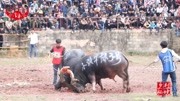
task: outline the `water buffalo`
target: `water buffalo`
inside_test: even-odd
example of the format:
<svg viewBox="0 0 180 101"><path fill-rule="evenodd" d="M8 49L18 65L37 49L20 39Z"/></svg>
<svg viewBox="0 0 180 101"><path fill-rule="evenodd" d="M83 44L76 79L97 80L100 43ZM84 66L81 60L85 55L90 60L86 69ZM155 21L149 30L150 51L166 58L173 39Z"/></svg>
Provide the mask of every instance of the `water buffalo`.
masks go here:
<svg viewBox="0 0 180 101"><path fill-rule="evenodd" d="M101 80L103 78L109 78L114 80L114 77L117 75L123 79L123 91L125 92L129 92L130 90L129 86L129 82L128 67L129 63L127 59L121 52L117 51L105 51L107 52L103 52L92 55L82 57L82 58L77 60L75 64L71 65L70 68L72 72L71 77L75 77L70 79L74 79L74 78L78 79L78 81L72 82L68 81L69 85L68 86L77 92L83 92L84 88L87 83L91 83L93 91L97 90L96 89L95 87L96 83L100 86L102 90L104 89L102 85ZM60 76L61 80L65 79L63 77L63 76ZM66 79L63 81L67 81Z"/></svg>
<svg viewBox="0 0 180 101"><path fill-rule="evenodd" d="M66 51L63 57L63 66L70 66L70 67L75 64L76 64L78 60L80 60L83 56L84 58L85 54L83 50L79 49L72 49L67 51Z"/></svg>

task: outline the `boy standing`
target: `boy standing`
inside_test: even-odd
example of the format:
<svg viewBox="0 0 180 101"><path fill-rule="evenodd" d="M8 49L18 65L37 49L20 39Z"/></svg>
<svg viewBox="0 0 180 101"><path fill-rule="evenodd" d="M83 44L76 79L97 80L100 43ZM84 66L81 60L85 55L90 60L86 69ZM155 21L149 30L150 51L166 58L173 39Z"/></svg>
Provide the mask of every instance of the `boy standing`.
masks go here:
<svg viewBox="0 0 180 101"><path fill-rule="evenodd" d="M53 57L52 64L53 62L53 73L54 71L53 85L55 85L57 81L58 68L59 69L61 69L63 65L63 57L65 50L66 49L62 46L61 45L61 39L56 39L56 45L54 45L52 49L49 51L52 53Z"/></svg>
<svg viewBox="0 0 180 101"><path fill-rule="evenodd" d="M172 84L172 88L173 96L176 97L178 96L177 93L176 77L176 71L175 73L176 67L173 60L173 56L179 59L178 61L180 60L180 56L177 55L179 54L177 54L172 50L167 48L168 44L166 41L162 41L160 44L160 45L162 48L161 52L159 53L156 60L154 60L154 62L158 62L160 59L163 67L162 76L162 82L166 82L167 80L168 75L170 75L171 80Z"/></svg>

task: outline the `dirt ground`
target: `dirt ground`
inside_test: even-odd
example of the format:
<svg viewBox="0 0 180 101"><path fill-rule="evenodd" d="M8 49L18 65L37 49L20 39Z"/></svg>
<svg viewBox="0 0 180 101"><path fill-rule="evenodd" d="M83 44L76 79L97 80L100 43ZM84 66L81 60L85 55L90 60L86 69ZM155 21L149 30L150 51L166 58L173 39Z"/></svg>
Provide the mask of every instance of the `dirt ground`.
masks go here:
<svg viewBox="0 0 180 101"><path fill-rule="evenodd" d="M161 81L161 66L160 62L150 66L146 66L155 59L155 56L127 56L130 62L129 71L131 92L127 94L122 93L122 79L118 77L115 78L116 82L110 79L103 79L102 82L105 89L104 91L101 91L99 86L97 84L97 92L93 93L91 90L90 85L88 87L89 92L84 93L80 94L74 93L70 91L66 88L64 88L60 91L55 91L52 82L53 73L51 61L51 58L47 57L41 58L0 58L0 101L155 101L152 99L157 98L156 91L156 85L158 81ZM179 84L180 78L180 69L177 69L177 79L178 89L180 86L180 82ZM176 66L180 68L180 62ZM170 79L167 80L170 81Z"/></svg>

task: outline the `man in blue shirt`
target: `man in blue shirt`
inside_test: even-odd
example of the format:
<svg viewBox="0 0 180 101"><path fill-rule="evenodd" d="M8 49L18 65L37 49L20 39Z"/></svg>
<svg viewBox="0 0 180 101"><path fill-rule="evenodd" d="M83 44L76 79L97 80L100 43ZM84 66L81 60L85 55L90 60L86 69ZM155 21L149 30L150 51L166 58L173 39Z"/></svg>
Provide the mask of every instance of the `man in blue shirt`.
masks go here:
<svg viewBox="0 0 180 101"><path fill-rule="evenodd" d="M162 48L161 52L159 52L159 53L156 60L154 60L154 62L158 62L160 59L163 67L162 76L162 82L166 82L169 74L171 79L172 84L172 88L173 96L176 97L177 97L177 92L176 77L176 72L175 74L176 67L173 60L173 56L179 59L178 61L180 61L180 56L177 55L179 54L177 54L172 50L167 48L168 44L166 41L162 41L160 44L160 45Z"/></svg>

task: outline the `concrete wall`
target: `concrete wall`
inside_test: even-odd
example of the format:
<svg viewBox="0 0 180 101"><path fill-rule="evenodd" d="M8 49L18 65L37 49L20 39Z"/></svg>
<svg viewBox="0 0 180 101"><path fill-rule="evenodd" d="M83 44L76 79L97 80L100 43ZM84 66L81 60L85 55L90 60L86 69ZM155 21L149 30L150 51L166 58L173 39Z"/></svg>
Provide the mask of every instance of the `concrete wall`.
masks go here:
<svg viewBox="0 0 180 101"><path fill-rule="evenodd" d="M64 30L57 31L49 30L36 32L39 34L39 38L40 42L39 41L38 49L39 53L48 53L51 48L55 42L56 39L58 38L62 39L62 45L66 47L67 50L74 48L80 48L87 52L96 52L110 50L117 50L125 52L155 52L160 50L162 48L158 45L162 40L166 40L170 42L170 48L174 48L176 52L180 52L180 38L175 36L174 32L171 30L163 30L159 32L161 33L156 33L154 30L150 36L150 30L138 29L134 29L132 30L116 30L108 31L104 33L100 33L100 31L91 31L85 32L83 31L79 32L71 33L71 31L62 31ZM6 39L12 40L12 38L7 38L6 36ZM28 46L28 44L25 45Z"/></svg>
<svg viewBox="0 0 180 101"><path fill-rule="evenodd" d="M160 50L162 48L158 45L162 40L166 40L170 42L170 47L174 49L179 52L180 52L180 41L178 36L177 38L172 30L163 30L159 32L161 33L156 33L156 31L153 31L151 35L149 30L138 29L134 29L132 30L118 30L108 31L104 33L100 33L100 31L91 31L85 32L83 31L74 33L70 33L70 31L57 31L49 30L44 33L39 33L40 37L39 52L43 52L47 53L55 42L55 39L59 38L62 39L62 45L66 47L66 49L79 48L83 49L87 52L94 52L110 50L119 50L125 52L129 52L133 51L140 52L155 52Z"/></svg>

